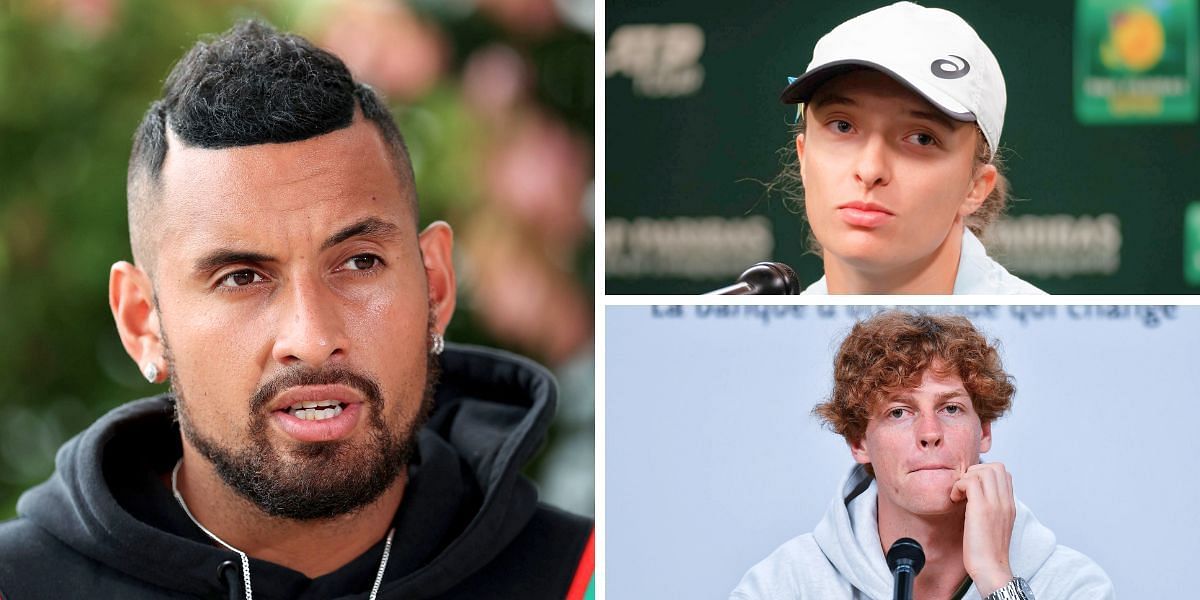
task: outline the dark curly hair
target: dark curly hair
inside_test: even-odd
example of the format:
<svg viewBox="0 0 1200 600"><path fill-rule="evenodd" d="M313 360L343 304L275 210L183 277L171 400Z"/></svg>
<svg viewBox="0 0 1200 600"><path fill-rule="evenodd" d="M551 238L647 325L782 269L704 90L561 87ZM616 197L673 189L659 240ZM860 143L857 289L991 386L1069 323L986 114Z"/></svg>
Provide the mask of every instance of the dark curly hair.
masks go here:
<svg viewBox="0 0 1200 600"><path fill-rule="evenodd" d="M388 149L398 178L411 200L413 219L418 215L413 171L405 143L384 101L367 85L355 82L343 61L299 36L279 32L262 21L245 19L212 40L197 42L178 62L165 80L162 98L151 104L134 135L127 177L127 197L131 245L135 259L147 269L153 269L153 247L148 233L153 229L153 212L157 204L161 171L168 151L167 127L187 146L210 149L301 141L350 126L357 108L377 127Z"/></svg>
<svg viewBox="0 0 1200 600"><path fill-rule="evenodd" d="M996 345L990 342L964 317L893 311L886 311L856 324L840 346L834 362L834 389L829 400L816 406L813 411L823 424L852 443L863 439L872 412L879 404L897 393L917 387L925 371L932 368L939 376L956 375L961 379L982 422L991 423L1010 409L1015 389L1012 379L1003 369Z"/></svg>

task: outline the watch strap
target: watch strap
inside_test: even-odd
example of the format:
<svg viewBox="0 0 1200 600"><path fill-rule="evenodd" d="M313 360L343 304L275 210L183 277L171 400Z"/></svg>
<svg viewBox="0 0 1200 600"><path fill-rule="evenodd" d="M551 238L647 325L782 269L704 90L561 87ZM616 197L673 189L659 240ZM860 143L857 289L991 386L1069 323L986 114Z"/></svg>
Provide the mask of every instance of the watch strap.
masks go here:
<svg viewBox="0 0 1200 600"><path fill-rule="evenodd" d="M1034 600L1033 594L1026 581L1020 577L1013 577L1006 585L988 595L985 600Z"/></svg>

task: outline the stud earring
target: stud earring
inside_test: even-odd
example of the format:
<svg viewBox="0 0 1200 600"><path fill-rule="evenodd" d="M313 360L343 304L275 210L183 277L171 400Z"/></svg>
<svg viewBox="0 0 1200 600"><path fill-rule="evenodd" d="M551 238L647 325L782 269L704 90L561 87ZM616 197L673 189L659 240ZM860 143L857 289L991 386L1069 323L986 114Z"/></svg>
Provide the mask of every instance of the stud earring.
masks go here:
<svg viewBox="0 0 1200 600"><path fill-rule="evenodd" d="M438 333L432 333L431 336L432 342L430 350L430 353L434 355L439 355L443 352L445 345L444 337Z"/></svg>
<svg viewBox="0 0 1200 600"><path fill-rule="evenodd" d="M143 371L143 374L147 381L151 383L156 383L159 375L159 369L155 363L151 362L146 365Z"/></svg>

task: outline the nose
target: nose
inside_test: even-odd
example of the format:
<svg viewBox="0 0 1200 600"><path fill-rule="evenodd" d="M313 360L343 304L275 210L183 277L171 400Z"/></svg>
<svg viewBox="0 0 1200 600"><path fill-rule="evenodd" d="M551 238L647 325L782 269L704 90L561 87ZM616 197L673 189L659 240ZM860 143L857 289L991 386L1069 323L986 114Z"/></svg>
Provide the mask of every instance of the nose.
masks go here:
<svg viewBox="0 0 1200 600"><path fill-rule="evenodd" d="M854 169L855 178L868 190L880 186L887 185L890 181L890 161L886 141L880 135L871 135L866 138L857 157Z"/></svg>
<svg viewBox="0 0 1200 600"><path fill-rule="evenodd" d="M286 365L302 364L317 370L331 360L340 360L348 351L348 337L344 320L336 297L321 281L307 279L296 279L282 290L286 296L283 300L278 332L272 352L276 361Z"/></svg>
<svg viewBox="0 0 1200 600"><path fill-rule="evenodd" d="M935 449L941 446L944 438L942 425L935 415L923 415L918 419L916 433L917 441L923 449Z"/></svg>

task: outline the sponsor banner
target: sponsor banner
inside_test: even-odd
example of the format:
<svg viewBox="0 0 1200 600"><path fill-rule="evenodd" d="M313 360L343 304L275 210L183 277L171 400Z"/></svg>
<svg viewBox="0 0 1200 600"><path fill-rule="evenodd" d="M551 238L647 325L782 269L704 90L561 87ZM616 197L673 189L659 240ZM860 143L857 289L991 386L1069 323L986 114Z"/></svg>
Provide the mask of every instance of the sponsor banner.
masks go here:
<svg viewBox="0 0 1200 600"><path fill-rule="evenodd" d="M1165 123L1196 123L1200 93L1200 26L1197 7L1199 0L1078 0L1075 37L1075 108L1077 120L1086 124Z"/></svg>
<svg viewBox="0 0 1200 600"><path fill-rule="evenodd" d="M1048 278L1067 278L1083 275L1111 275L1119 270L1122 242L1121 220L1115 214L1085 215L1053 214L1049 215L1024 215L1000 220L988 229L986 240L988 252L1015 275Z"/></svg>
<svg viewBox="0 0 1200 600"><path fill-rule="evenodd" d="M610 218L606 220L605 248L606 274L611 277L675 277L691 279L723 279L739 275L750 265L771 259L775 244L771 221L762 215L743 218L704 217L642 218Z"/></svg>

